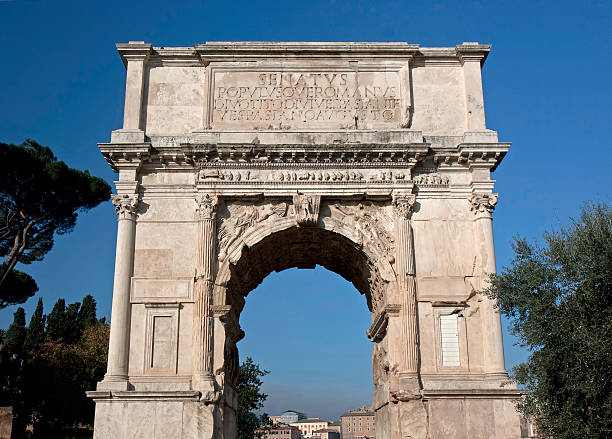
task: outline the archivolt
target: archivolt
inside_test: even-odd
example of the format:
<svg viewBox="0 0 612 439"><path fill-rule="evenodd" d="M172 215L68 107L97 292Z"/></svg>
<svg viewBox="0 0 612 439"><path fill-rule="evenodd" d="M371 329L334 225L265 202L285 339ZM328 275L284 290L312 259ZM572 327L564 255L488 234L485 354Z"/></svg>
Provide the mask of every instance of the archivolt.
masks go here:
<svg viewBox="0 0 612 439"><path fill-rule="evenodd" d="M354 284L357 289L366 296L369 309L373 311L381 304L386 286L396 278L387 255L380 254L376 246L370 245L360 231L331 217L324 217L313 227L297 227L294 216L275 217L246 231L243 237L229 249L224 260L220 262L215 284L214 305L231 305L237 317L244 306L244 297L260 283L271 271L281 271L291 267L312 268L317 264L337 273Z"/></svg>

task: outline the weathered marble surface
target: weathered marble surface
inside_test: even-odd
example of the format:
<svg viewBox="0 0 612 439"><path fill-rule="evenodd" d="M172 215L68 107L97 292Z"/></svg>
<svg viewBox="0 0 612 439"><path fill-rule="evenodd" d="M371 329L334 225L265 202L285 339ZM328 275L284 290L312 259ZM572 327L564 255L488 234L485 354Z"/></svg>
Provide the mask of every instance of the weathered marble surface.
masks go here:
<svg viewBox="0 0 612 439"><path fill-rule="evenodd" d="M495 267L491 219L497 199L490 176L509 149L486 124L480 71L491 47L471 42L448 48L428 48L402 43L209 43L183 48L153 47L140 41L117 45L127 70L124 127L111 133L111 142L98 145L117 175L115 204L119 217L108 373L91 397L96 401L96 438L235 438L237 343L244 335L238 321L247 296L272 270L322 265L344 276L366 297L372 320L374 397L378 438L519 438L519 420L513 406L519 394L514 387L499 387L506 379L500 321L490 300L477 294ZM449 329L459 353L449 367L444 365L442 316L456 315L457 328Z"/></svg>

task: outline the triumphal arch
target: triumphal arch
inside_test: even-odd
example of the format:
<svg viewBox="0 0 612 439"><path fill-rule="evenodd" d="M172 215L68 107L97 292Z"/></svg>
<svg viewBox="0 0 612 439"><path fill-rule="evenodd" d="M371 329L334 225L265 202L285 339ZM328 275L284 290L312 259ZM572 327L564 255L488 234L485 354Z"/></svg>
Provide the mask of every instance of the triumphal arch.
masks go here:
<svg viewBox="0 0 612 439"><path fill-rule="evenodd" d="M435 48L403 43L209 43L186 47L154 47L139 41L116 45L127 70L123 128L112 132L110 142L98 146L118 177L113 201L119 218L107 375L89 395L96 401L95 438L235 438L237 397L234 389L238 365L237 343L244 335L239 322L246 296L272 271L321 265L347 278L367 300L372 320L367 335L373 343L372 359L377 438L519 438L519 424L514 405L520 393L506 384L500 317L489 299L478 293L495 267L491 216L498 199L491 176L510 147L485 125L481 70L491 46L471 43Z"/></svg>

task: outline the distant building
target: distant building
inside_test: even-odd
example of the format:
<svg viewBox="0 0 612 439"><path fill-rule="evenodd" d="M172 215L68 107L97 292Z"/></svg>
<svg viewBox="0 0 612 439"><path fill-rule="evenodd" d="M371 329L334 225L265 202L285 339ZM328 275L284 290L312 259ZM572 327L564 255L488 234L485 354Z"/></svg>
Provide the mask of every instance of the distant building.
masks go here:
<svg viewBox="0 0 612 439"><path fill-rule="evenodd" d="M374 411L369 407L362 407L357 409L346 412L341 417L341 431L342 439L351 439L374 438L376 437L375 415Z"/></svg>
<svg viewBox="0 0 612 439"><path fill-rule="evenodd" d="M308 438L312 437L314 432L318 430L325 429L328 427L329 422L320 418L306 418L290 424L296 427L302 432L303 437Z"/></svg>
<svg viewBox="0 0 612 439"><path fill-rule="evenodd" d="M280 422L284 423L285 424L291 424L297 422L302 419L306 419L306 415L303 413L291 410L288 410L283 412L280 416Z"/></svg>
<svg viewBox="0 0 612 439"><path fill-rule="evenodd" d="M312 433L312 438L315 439L340 439L340 432L334 429L328 428L323 428Z"/></svg>
<svg viewBox="0 0 612 439"><path fill-rule="evenodd" d="M329 422L328 426L327 428L331 430L336 431L339 433L341 433L341 423L339 422Z"/></svg>
<svg viewBox="0 0 612 439"><path fill-rule="evenodd" d="M281 423L278 423L274 425L266 425L259 428L255 431L262 439L301 439L301 433L299 429L295 427Z"/></svg>
<svg viewBox="0 0 612 439"><path fill-rule="evenodd" d="M281 422L280 418L282 417L279 415L275 415L273 416L269 416L270 422L273 424L277 424Z"/></svg>

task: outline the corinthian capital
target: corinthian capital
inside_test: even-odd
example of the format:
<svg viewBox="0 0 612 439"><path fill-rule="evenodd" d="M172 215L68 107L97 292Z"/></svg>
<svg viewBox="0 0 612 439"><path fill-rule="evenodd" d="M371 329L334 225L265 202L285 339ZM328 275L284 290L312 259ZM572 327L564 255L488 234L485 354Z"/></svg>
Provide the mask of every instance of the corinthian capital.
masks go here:
<svg viewBox="0 0 612 439"><path fill-rule="evenodd" d="M393 204L397 215L402 218L409 219L414 207L416 200L416 195L411 193L401 193L393 195Z"/></svg>
<svg viewBox="0 0 612 439"><path fill-rule="evenodd" d="M117 213L119 219L129 218L131 219L136 213L137 208L139 200L138 194L111 194L111 199Z"/></svg>
<svg viewBox="0 0 612 439"><path fill-rule="evenodd" d="M488 194L474 194L469 198L470 206L470 210L476 213L486 213L490 215L493 211L498 200L498 194Z"/></svg>
<svg viewBox="0 0 612 439"><path fill-rule="evenodd" d="M218 203L218 196L207 194L196 196L196 204L197 202L196 212L198 219L202 220L205 219L214 219Z"/></svg>

